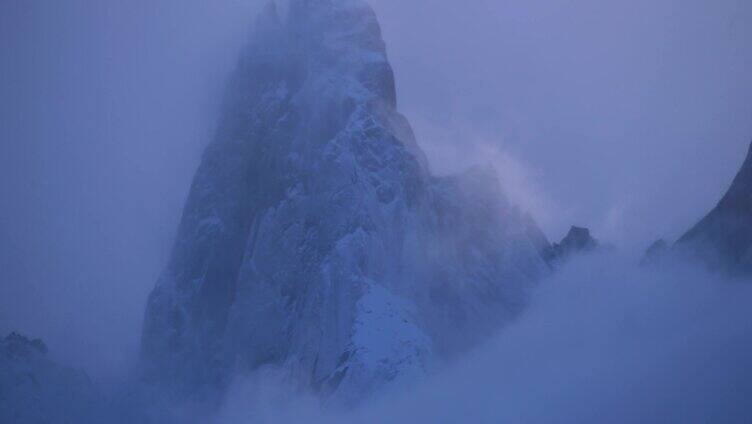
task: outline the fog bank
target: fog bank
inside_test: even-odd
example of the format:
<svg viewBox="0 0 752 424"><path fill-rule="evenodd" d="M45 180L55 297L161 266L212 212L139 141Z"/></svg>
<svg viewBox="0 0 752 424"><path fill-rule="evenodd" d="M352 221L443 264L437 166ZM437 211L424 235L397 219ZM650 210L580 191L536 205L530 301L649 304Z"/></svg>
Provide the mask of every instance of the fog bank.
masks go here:
<svg viewBox="0 0 752 424"><path fill-rule="evenodd" d="M675 263L661 269L639 268L622 255L597 255L575 259L536 291L531 307L520 318L483 347L440 374L412 388L349 413L321 412L313 398L290 398L277 391L268 372L263 379L237 384L220 416L220 423L327 422L546 423L680 423L747 423L752 416L748 400L752 394L752 324L748 306L752 296L752 285L725 281L691 265Z"/></svg>

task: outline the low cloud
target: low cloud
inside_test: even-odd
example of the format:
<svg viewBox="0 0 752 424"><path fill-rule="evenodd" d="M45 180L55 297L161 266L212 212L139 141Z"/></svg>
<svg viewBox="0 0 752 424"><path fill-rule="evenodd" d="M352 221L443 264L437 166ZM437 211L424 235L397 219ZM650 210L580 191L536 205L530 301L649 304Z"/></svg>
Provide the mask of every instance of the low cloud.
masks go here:
<svg viewBox="0 0 752 424"><path fill-rule="evenodd" d="M220 416L223 423L319 422L404 423L412 422L543 423L653 423L682 422L745 423L752 419L752 408L748 401L752 393L752 329L748 305L752 295L752 285L728 282L688 263L675 263L659 268L639 268L618 254L587 256L573 261L553 277L541 284L525 314L484 346L426 382L348 412L322 411L312 397L284 398L267 377L250 381L232 391Z"/></svg>

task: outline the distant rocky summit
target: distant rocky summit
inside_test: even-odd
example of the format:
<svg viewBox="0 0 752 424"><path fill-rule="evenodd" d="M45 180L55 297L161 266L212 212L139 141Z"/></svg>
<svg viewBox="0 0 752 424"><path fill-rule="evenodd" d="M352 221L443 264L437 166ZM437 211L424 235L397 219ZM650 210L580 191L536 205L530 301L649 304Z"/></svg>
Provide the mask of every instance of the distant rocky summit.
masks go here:
<svg viewBox="0 0 752 424"><path fill-rule="evenodd" d="M599 251L606 247L593 238L589 229L582 227L572 226L566 236L558 243L550 244L541 231L532 222L527 226L528 235L534 243L540 254L550 266L554 267L563 264L571 258L577 255Z"/></svg>
<svg viewBox="0 0 752 424"><path fill-rule="evenodd" d="M711 268L731 275L743 277L752 275L752 146L750 146L746 159L727 192L714 209L695 226L686 233L676 244L677 251L699 259Z"/></svg>
<svg viewBox="0 0 752 424"><path fill-rule="evenodd" d="M85 373L58 364L48 358L46 345L39 339L32 340L20 334L12 333L0 342L0 423L18 424L33 423L81 423L98 422L97 414L103 402L92 383Z"/></svg>
<svg viewBox="0 0 752 424"><path fill-rule="evenodd" d="M554 258L561 260L565 260L574 254L592 252L599 248L599 242L591 236L590 230L582 227L572 226L569 232L561 242L553 245L552 250Z"/></svg>

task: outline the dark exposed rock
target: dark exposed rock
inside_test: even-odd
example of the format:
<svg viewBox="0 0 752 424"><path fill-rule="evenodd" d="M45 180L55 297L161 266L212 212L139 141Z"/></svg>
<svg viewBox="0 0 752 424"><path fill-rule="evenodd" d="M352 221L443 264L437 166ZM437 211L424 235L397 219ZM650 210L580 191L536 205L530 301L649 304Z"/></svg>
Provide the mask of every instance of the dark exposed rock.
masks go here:
<svg viewBox="0 0 752 424"><path fill-rule="evenodd" d="M752 276L752 145L746 159L727 192L714 209L694 227L681 237L676 245L678 252L687 253L703 262L712 269L737 276Z"/></svg>
<svg viewBox="0 0 752 424"><path fill-rule="evenodd" d="M549 255L553 263L560 263L565 261L575 255L597 251L601 246L597 240L592 237L589 229L581 227L573 226L565 237L560 243L555 243L551 248L551 252Z"/></svg>

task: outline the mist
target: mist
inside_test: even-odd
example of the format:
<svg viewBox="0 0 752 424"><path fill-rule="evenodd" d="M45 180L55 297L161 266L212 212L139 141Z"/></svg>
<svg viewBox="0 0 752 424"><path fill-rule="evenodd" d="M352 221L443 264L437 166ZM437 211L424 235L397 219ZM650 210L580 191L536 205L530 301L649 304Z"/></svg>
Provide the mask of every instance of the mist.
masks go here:
<svg viewBox="0 0 752 424"><path fill-rule="evenodd" d="M637 267L627 254L609 253L578 257L537 289L527 312L485 344L444 371L400 393L391 394L352 411L321 410L314 396L290 396L271 369L236 384L216 420L223 423L384 422L406 423L421 422L449 423L462 422L493 423L668 423L744 423L750 419L752 408L747 400L752 393L752 370L748 359L752 353L752 331L748 307L752 289L747 282L730 282L680 259L655 268Z"/></svg>
<svg viewBox="0 0 752 424"><path fill-rule="evenodd" d="M748 314L744 307L750 290L683 263L652 270L634 267L643 248L659 237L674 239L709 211L728 186L752 137L752 27L752 4L742 0L639 0L619 5L589 0L562 3L552 0L494 2L489 0L414 2L371 0L380 20L397 81L399 109L408 117L436 174L454 173L475 164L492 163L510 199L533 214L551 240L559 240L572 224L591 227L596 237L623 248L619 255L583 258L568 265L541 285L527 314L472 355L410 392L410 400L385 399L348 414L321 412L312 398L282 400L291 415L247 406L256 395L258 383L238 381L217 419L232 424L249 418L297 422L318 416L322 422L350 419L453 422L459 420L604 422L696 421L741 422L750 393ZM255 0L190 1L32 0L0 2L0 319L0 335L15 331L43 338L57 360L85 370L99 384L115 387L130 375L137 356L146 299L167 260L192 177L215 130L223 89L262 2Z"/></svg>
<svg viewBox="0 0 752 424"><path fill-rule="evenodd" d="M235 1L213 4L202 2L164 1L68 1L1 2L0 10L0 194L3 200L0 218L0 268L4 270L0 287L0 333L17 331L43 338L62 361L86 369L97 381L123 377L137 352L146 299L167 259L188 188L203 149L214 133L222 90L258 7L257 2Z"/></svg>
<svg viewBox="0 0 752 424"><path fill-rule="evenodd" d="M485 139L525 165L539 191L547 198L553 218L540 220L550 238L559 240L573 223L589 227L598 235L622 246L642 247L659 237L674 239L701 218L720 198L742 161L752 136L752 78L747 71L752 64L751 28L743 23L752 18L752 5L742 0L724 0L710 3L702 0L642 0L620 3L583 0L560 2L546 0L435 2L428 9L422 1L406 5L398 0L373 1L381 20L398 83L400 107L415 126L419 143L430 151L434 144L462 152L466 139Z"/></svg>

